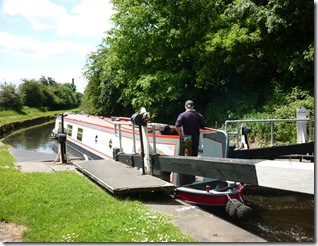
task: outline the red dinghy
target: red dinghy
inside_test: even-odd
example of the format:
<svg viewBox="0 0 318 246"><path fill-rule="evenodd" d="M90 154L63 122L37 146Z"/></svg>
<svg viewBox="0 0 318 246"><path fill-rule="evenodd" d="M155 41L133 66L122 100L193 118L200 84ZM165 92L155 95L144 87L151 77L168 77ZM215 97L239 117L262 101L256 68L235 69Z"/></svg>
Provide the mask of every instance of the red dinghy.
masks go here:
<svg viewBox="0 0 318 246"><path fill-rule="evenodd" d="M205 180L198 182L187 184L177 188L176 195L181 199L190 203L201 205L220 206L224 206L229 202L229 197L232 199L236 199L243 202L243 196L241 193L243 189L243 184L242 186L240 182L225 181L214 179L205 179Z"/></svg>
<svg viewBox="0 0 318 246"><path fill-rule="evenodd" d="M189 184L185 184L181 186L176 188L174 196L189 203L198 205L217 206L225 206L226 211L231 217L235 217L241 219L250 219L252 210L251 208L245 205L243 199L244 195L243 195L242 191L244 187L240 182L226 181L216 179L204 178L203 181L196 182Z"/></svg>

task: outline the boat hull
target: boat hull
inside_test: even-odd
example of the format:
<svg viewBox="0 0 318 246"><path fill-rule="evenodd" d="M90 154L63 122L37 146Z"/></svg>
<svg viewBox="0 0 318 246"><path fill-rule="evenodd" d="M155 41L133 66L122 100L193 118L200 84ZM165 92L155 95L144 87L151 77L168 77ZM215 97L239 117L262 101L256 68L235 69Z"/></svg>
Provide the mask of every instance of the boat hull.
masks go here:
<svg viewBox="0 0 318 246"><path fill-rule="evenodd" d="M201 194L197 194L179 190L177 193L178 193L178 198L192 204L200 205L215 206L225 206L229 200L227 196L225 195L215 196L217 195ZM241 200L241 197L239 193L235 194L233 194L229 195L231 199L234 199Z"/></svg>
<svg viewBox="0 0 318 246"><path fill-rule="evenodd" d="M207 181L203 181L181 186L176 189L176 195L178 198L190 203L198 205L219 206L225 206L230 199L235 199L243 202L243 192L242 194L243 187L240 183L236 183L235 187L228 187L231 185L225 181L217 180L209 180ZM217 189L218 185L219 186L223 187L221 191ZM207 189L207 187L208 186L211 188Z"/></svg>
<svg viewBox="0 0 318 246"><path fill-rule="evenodd" d="M81 158L91 160L97 160L106 159L102 157L102 156L95 153L94 153L87 148L74 143L70 141L67 141L66 143L66 147L68 155L72 158ZM53 150L56 152L58 152L59 145L57 144L59 143L54 143Z"/></svg>
<svg viewBox="0 0 318 246"><path fill-rule="evenodd" d="M85 155L90 159L102 159L113 158L113 152L119 148L123 153L140 153L141 149L140 136L139 128L133 126L131 122L126 120L112 120L112 118L101 117L72 114L68 114L64 116L64 130L67 134L67 139L66 144L68 148L67 152L75 156L79 156L83 157ZM150 127L147 140L153 153L167 155L177 155L177 151L179 148L179 136L176 134L164 135L159 133L159 126L154 128ZM62 126L62 120L60 116L58 116L55 123L55 128L53 129L52 136L57 136ZM154 136L153 132L156 132L156 136ZM155 141L156 146L153 145Z"/></svg>

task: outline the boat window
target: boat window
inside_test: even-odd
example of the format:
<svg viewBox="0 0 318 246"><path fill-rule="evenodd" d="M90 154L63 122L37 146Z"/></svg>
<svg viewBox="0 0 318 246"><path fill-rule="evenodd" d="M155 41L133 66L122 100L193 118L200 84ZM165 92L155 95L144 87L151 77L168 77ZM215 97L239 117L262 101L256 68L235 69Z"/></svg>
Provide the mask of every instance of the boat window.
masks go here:
<svg viewBox="0 0 318 246"><path fill-rule="evenodd" d="M71 125L67 125L67 135L72 136L72 132L73 126Z"/></svg>
<svg viewBox="0 0 318 246"><path fill-rule="evenodd" d="M77 136L77 140L82 141L83 129L82 128L78 128Z"/></svg>

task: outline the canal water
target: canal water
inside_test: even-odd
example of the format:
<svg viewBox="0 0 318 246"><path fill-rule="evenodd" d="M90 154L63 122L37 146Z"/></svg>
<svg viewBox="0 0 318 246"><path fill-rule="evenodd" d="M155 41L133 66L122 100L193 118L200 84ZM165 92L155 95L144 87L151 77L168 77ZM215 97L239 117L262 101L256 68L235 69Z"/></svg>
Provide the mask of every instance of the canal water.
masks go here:
<svg viewBox="0 0 318 246"><path fill-rule="evenodd" d="M249 186L245 188L245 204L253 209L252 218L248 221L232 219L225 212L224 208L201 207L204 209L252 233L261 237L270 242L315 242L315 199L313 195L308 195L284 191L257 187L251 187ZM55 141L50 138L50 134L54 126L54 123L47 124L22 130L7 136L2 142L18 149L31 150L46 153L54 153L52 148Z"/></svg>
<svg viewBox="0 0 318 246"><path fill-rule="evenodd" d="M17 149L37 151L43 153L55 153L52 148L54 143L50 136L51 132L54 127L54 123L49 123L21 130L20 130L9 135L2 140L3 143L11 146Z"/></svg>

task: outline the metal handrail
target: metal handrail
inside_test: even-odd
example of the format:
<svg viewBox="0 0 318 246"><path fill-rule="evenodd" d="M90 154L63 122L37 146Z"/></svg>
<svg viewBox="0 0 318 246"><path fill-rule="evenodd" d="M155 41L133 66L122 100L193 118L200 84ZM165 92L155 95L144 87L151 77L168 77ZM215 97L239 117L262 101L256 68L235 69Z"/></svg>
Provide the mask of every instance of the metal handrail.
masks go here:
<svg viewBox="0 0 318 246"><path fill-rule="evenodd" d="M134 153L138 153L136 151L136 141L135 128L135 124L131 123L114 122L113 123L115 126L115 136L118 136L119 138L120 151L123 151L122 146L122 138L121 125L130 125L132 126L133 142L133 149ZM151 123L147 123L152 127L153 137L153 147L152 151L154 155L155 154L157 153L156 142L156 136L155 127L159 125L163 125L165 124Z"/></svg>
<svg viewBox="0 0 318 246"><path fill-rule="evenodd" d="M241 123L252 122L262 122L266 123L266 122L270 123L271 127L271 146L274 146L274 122L291 122L296 121L294 122L304 121L308 122L309 126L309 133L308 133L310 143L312 140L312 120L308 118L304 119L275 119L255 120L226 120L225 123L225 132L227 132L227 134L232 134L236 135L237 146L239 143L239 134L240 125ZM229 123L236 123L236 132L228 132L227 129Z"/></svg>

